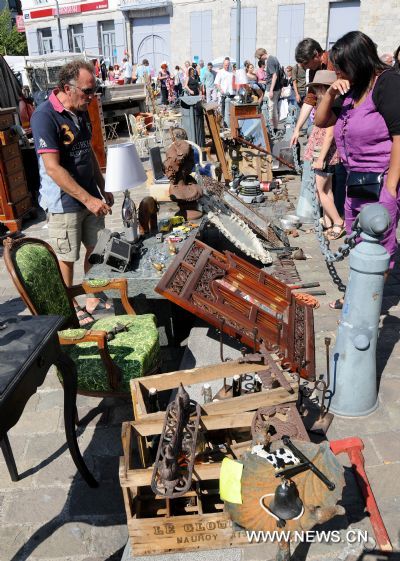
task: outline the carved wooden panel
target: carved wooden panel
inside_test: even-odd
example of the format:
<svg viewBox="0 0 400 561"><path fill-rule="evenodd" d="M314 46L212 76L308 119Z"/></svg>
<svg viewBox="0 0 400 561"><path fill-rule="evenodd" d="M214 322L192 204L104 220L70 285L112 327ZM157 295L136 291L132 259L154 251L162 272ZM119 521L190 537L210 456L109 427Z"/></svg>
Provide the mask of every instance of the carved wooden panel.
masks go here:
<svg viewBox="0 0 400 561"><path fill-rule="evenodd" d="M189 238L180 251L154 290L170 300L226 333L237 338L254 350L258 350L260 344L263 340L267 346L279 353L282 363L289 364L292 370L296 370L306 379L315 379L315 362L313 309L302 302L295 299L290 288L285 284L230 252L221 253L193 238Z"/></svg>

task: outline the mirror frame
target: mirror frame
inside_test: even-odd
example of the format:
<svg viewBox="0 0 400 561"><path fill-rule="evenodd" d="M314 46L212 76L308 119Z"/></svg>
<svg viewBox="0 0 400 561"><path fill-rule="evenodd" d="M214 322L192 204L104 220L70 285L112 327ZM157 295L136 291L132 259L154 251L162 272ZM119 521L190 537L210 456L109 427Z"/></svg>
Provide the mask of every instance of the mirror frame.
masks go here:
<svg viewBox="0 0 400 561"><path fill-rule="evenodd" d="M260 120L265 144L265 148L264 149L272 155L271 147L267 129L264 117L261 113L254 115L245 115L237 117L237 132L235 138L239 139L243 138L240 133L239 121L246 120Z"/></svg>

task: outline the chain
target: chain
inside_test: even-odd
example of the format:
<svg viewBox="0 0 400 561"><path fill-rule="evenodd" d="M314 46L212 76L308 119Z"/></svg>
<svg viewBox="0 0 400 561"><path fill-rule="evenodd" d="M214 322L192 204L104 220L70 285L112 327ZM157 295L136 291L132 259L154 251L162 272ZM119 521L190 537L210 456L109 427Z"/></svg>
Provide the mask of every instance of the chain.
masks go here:
<svg viewBox="0 0 400 561"><path fill-rule="evenodd" d="M275 133L271 124L269 113L268 105L268 101L263 103L263 108L262 112L265 118L265 120L269 136L270 136L273 142L282 140L285 135L286 129L286 119L285 121L283 129L279 130Z"/></svg>
<svg viewBox="0 0 400 561"><path fill-rule="evenodd" d="M356 243L356 238L361 234L361 229L358 225L358 220L353 225L353 232L344 239L344 244L340 246L336 252L332 252L328 241L324 235L322 225L320 221L320 205L316 195L315 176L313 169L311 169L309 179L304 183L304 188L309 190L311 196L313 212L314 226L315 231L322 255L324 256L329 273L333 281L341 292L345 292L346 287L337 272L334 266L334 263L342 260L349 255L351 249L355 247Z"/></svg>
<svg viewBox="0 0 400 561"><path fill-rule="evenodd" d="M302 175L303 171L303 166L299 163L298 156L298 151L297 147L298 145L297 143L292 145L292 148L293 160L296 172L300 175Z"/></svg>

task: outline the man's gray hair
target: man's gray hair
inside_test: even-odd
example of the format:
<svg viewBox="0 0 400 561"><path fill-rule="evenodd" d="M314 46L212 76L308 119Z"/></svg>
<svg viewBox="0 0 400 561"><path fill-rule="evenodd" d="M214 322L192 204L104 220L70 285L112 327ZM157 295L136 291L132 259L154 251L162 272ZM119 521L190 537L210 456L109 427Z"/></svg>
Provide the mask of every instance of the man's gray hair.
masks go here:
<svg viewBox="0 0 400 561"><path fill-rule="evenodd" d="M387 53L383 53L380 57L380 60L385 63L387 64L391 64L393 61L393 54L389 52L385 52Z"/></svg>
<svg viewBox="0 0 400 561"><path fill-rule="evenodd" d="M94 75L95 73L94 67L92 63L87 61L83 59L78 59L64 65L59 71L57 87L62 91L66 85L78 79L81 68L86 70Z"/></svg>

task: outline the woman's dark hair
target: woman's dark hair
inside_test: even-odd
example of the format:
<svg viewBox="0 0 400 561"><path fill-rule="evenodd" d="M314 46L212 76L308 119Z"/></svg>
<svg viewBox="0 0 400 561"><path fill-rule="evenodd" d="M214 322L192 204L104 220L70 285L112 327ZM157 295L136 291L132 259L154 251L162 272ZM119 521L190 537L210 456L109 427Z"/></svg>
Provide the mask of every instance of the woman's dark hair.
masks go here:
<svg viewBox="0 0 400 561"><path fill-rule="evenodd" d="M258 67L261 68L264 66L265 66L265 61L263 60L258 60Z"/></svg>
<svg viewBox="0 0 400 561"><path fill-rule="evenodd" d="M399 60L400 46L399 46L394 53L394 63L393 67L399 74L400 72L400 64Z"/></svg>
<svg viewBox="0 0 400 561"><path fill-rule="evenodd" d="M112 71L114 70L114 67L113 66L109 66L109 69L107 70Z"/></svg>
<svg viewBox="0 0 400 561"><path fill-rule="evenodd" d="M195 72L195 70L193 66L192 66L191 65L188 69L188 77L193 71L193 76Z"/></svg>
<svg viewBox="0 0 400 561"><path fill-rule="evenodd" d="M323 50L320 44L315 40L311 38L306 38L299 42L295 50L295 56L296 62L300 64L304 64L308 63L312 59L313 59L316 54L322 54Z"/></svg>
<svg viewBox="0 0 400 561"><path fill-rule="evenodd" d="M371 38L359 31L353 31L346 34L337 41L333 46L330 52L330 58L332 62L338 70L346 74L352 87L354 99L357 100L366 92L375 76L380 74L384 70L390 68L388 65L381 61L378 55L376 45Z"/></svg>

